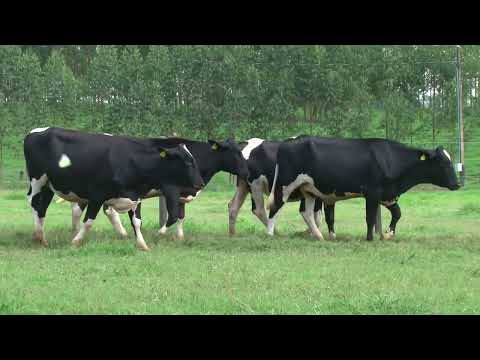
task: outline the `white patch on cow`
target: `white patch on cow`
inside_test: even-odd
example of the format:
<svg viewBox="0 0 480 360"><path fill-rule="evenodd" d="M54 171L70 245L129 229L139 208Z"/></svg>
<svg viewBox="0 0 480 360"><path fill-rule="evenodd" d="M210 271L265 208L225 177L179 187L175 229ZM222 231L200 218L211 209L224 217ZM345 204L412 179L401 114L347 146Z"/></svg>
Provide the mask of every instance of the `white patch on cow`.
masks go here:
<svg viewBox="0 0 480 360"><path fill-rule="evenodd" d="M94 220L92 219L87 219L87 221L81 224L80 229L73 239L72 241L72 245L77 246L79 246L84 238L86 234L91 228L93 226Z"/></svg>
<svg viewBox="0 0 480 360"><path fill-rule="evenodd" d="M394 205L397 201L398 200L392 199L394 200L386 201L381 201L380 203L385 206L387 207L390 206Z"/></svg>
<svg viewBox="0 0 480 360"><path fill-rule="evenodd" d="M282 195L283 193L282 200L283 202L287 202L292 192L301 186L306 190L308 190L318 197L321 197L321 192L315 188L313 179L309 175L305 174L299 174L293 182L286 186L282 186Z"/></svg>
<svg viewBox="0 0 480 360"><path fill-rule="evenodd" d="M443 151L446 157L451 161L452 161L450 154L444 149L443 150Z"/></svg>
<svg viewBox="0 0 480 360"><path fill-rule="evenodd" d="M47 174L43 174L38 180L34 178L31 179L30 184L31 188L31 192L30 195L27 195L27 198L30 205L32 204L32 200L34 196L40 192L43 186L47 183L48 179Z"/></svg>
<svg viewBox="0 0 480 360"><path fill-rule="evenodd" d="M70 158L65 154L62 154L60 159L58 163L58 165L60 168L64 168L68 167L72 165Z"/></svg>
<svg viewBox="0 0 480 360"><path fill-rule="evenodd" d="M114 136L111 134L107 133L103 133L104 135L109 136Z"/></svg>
<svg viewBox="0 0 480 360"><path fill-rule="evenodd" d="M30 133L37 133L46 131L46 130L50 128L48 127L44 127L42 128L36 128L30 131Z"/></svg>
<svg viewBox="0 0 480 360"><path fill-rule="evenodd" d="M50 189L59 197L65 200L72 202L79 203L84 202L88 202L88 200L86 199L81 198L76 194L70 191L69 193L65 194L60 191L56 190L53 186L51 182L49 184Z"/></svg>
<svg viewBox="0 0 480 360"><path fill-rule="evenodd" d="M249 159L250 154L253 150L264 142L264 139L256 138L252 138L246 141L249 143L243 148L242 153L243 157L247 160Z"/></svg>
<svg viewBox="0 0 480 360"><path fill-rule="evenodd" d="M119 213L124 213L129 211L130 210L135 211L137 206L141 201L139 198L136 202L128 198L113 198L106 201L105 200L105 204L112 207Z"/></svg>
<svg viewBox="0 0 480 360"><path fill-rule="evenodd" d="M144 200L146 198L150 198L160 196L161 196L164 194L160 191L162 190L155 189L151 189L144 197L143 195Z"/></svg>
<svg viewBox="0 0 480 360"><path fill-rule="evenodd" d="M180 199L179 199L181 203L188 203L192 201L200 194L201 190L199 190L196 194L192 196L193 195L190 195L186 197L180 197Z"/></svg>
<svg viewBox="0 0 480 360"><path fill-rule="evenodd" d="M273 217L268 219L267 226L267 234L271 236L275 235L274 234L274 231L276 219L278 215L279 212L277 212Z"/></svg>
<svg viewBox="0 0 480 360"><path fill-rule="evenodd" d="M121 222L119 214L115 209L109 206L105 211L105 213L117 233L118 233L122 236L126 237L127 233Z"/></svg>
<svg viewBox="0 0 480 360"><path fill-rule="evenodd" d="M193 159L194 159L193 155L192 155L186 146L187 145L182 144L182 146L185 150L192 158Z"/></svg>

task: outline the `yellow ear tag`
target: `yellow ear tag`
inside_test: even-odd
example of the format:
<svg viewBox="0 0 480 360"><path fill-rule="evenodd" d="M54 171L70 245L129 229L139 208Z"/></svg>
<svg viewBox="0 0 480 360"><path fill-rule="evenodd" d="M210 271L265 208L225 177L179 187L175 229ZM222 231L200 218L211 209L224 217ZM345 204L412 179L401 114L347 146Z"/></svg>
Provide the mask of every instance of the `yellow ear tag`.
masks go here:
<svg viewBox="0 0 480 360"><path fill-rule="evenodd" d="M213 151L214 150L217 150L218 148L218 146L215 142L212 146Z"/></svg>
<svg viewBox="0 0 480 360"><path fill-rule="evenodd" d="M165 151L161 151L163 152L160 152L160 156L163 158L167 157L166 156L166 152Z"/></svg>
<svg viewBox="0 0 480 360"><path fill-rule="evenodd" d="M426 158L425 154L422 154L420 158L421 161L422 159L422 161L426 160Z"/></svg>

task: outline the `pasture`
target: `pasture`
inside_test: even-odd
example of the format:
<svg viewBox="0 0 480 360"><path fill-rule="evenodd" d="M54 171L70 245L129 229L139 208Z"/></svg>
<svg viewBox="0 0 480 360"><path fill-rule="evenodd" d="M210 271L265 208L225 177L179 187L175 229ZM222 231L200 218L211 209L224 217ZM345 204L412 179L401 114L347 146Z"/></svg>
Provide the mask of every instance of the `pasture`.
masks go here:
<svg viewBox="0 0 480 360"><path fill-rule="evenodd" d="M129 234L129 239L120 239L114 232L105 215L101 212L81 249L71 248L71 220L70 205L52 203L47 213L45 230L50 246L47 250L32 242L33 220L26 199L26 187L0 190L0 314L480 314L480 189L477 184L455 192L416 189L403 195L400 200L402 215L395 240L366 242L365 203L361 198L338 203L336 209L337 242L319 242L301 233L307 228L298 211L298 203L288 203L279 215L278 223L279 236L272 238L266 236L264 227L250 212L249 197L239 213L236 238L228 238L228 217L227 204L235 190L227 182L227 175L222 173L217 175L198 199L186 207L185 242L173 241L174 226L169 231L167 237L158 237L158 199L145 200L142 207L143 233L151 251L147 253L134 249L134 236L127 215L122 215L122 221ZM382 208L384 230L389 222L389 213ZM323 220L321 230L326 238L326 226Z"/></svg>

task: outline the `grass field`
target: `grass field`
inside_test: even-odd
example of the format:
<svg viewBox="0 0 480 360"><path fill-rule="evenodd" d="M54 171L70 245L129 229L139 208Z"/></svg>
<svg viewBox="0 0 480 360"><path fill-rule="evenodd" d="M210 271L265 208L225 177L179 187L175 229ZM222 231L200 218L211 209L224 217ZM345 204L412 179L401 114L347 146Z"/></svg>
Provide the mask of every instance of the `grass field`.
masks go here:
<svg viewBox="0 0 480 360"><path fill-rule="evenodd" d="M69 203L51 204L46 219L46 235L51 247L44 249L32 241L33 221L25 197L26 190L0 190L0 314L17 314L480 314L480 187L472 187L455 192L443 191L413 191L401 196L402 216L398 225L396 238L392 241L364 241L366 230L363 199L354 199L337 204L336 215L337 242L319 242L300 234L306 227L298 212L298 204L288 204L281 213L277 222L280 235L274 238L267 237L262 224L250 213L248 198L238 218L237 237L229 238L227 234L228 215L227 204L234 190L214 191L225 187L226 177L221 175L188 207L185 227L186 241L180 242L172 241L173 227L166 238L160 238L155 234L158 227L158 202L154 199L145 201L142 208L144 236L152 251L146 253L135 250L132 230L126 215L121 217L130 236L128 240L118 239L103 213L99 214L93 229L80 249L71 249L71 220ZM384 228L389 220L383 210Z"/></svg>

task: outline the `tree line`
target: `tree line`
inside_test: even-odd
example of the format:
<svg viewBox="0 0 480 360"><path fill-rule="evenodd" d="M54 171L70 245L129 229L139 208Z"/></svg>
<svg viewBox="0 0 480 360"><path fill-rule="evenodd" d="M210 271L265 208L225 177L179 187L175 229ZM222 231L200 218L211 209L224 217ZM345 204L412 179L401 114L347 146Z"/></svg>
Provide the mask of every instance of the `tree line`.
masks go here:
<svg viewBox="0 0 480 360"><path fill-rule="evenodd" d="M71 45L57 46L24 45L20 46L0 46L0 139L5 142L9 138L22 136L32 128L52 125L85 130L147 136L176 135L199 139L233 137L240 140L253 136L277 139L304 133L331 136L376 136L406 141L421 133L435 143L441 133L454 134L456 122L455 46L354 46L218 45L152 46ZM472 119L465 126L476 126L479 108L480 46L462 46L461 57L464 113Z"/></svg>

